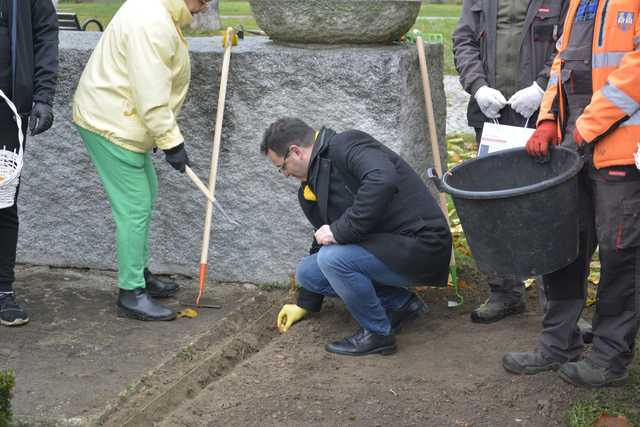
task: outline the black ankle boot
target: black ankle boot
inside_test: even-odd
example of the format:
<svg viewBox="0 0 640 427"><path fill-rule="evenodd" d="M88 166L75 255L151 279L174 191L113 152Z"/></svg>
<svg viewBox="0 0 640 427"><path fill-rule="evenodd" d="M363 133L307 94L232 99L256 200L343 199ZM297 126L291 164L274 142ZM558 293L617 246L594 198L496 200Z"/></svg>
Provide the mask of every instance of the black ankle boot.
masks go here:
<svg viewBox="0 0 640 427"><path fill-rule="evenodd" d="M120 289L117 304L119 316L133 318L138 320L159 321L175 320L176 314L173 310L158 304L153 301L144 288L139 289L129 290Z"/></svg>
<svg viewBox="0 0 640 427"><path fill-rule="evenodd" d="M175 295L179 289L179 285L172 281L167 280L163 280L156 276L152 274L149 270L145 268L144 273L145 284L147 292L151 297L158 298L167 298Z"/></svg>
<svg viewBox="0 0 640 427"><path fill-rule="evenodd" d="M414 293L402 307L396 310L388 310L387 315L391 324L392 330L396 333L407 323L417 318L423 314L429 311L427 304L423 302L421 298Z"/></svg>
<svg viewBox="0 0 640 427"><path fill-rule="evenodd" d="M378 353L384 355L395 353L396 349L395 337L391 335L386 336L373 333L364 329L361 329L353 335L345 338L343 340L334 342L326 345L326 351L337 354L353 356L359 356Z"/></svg>

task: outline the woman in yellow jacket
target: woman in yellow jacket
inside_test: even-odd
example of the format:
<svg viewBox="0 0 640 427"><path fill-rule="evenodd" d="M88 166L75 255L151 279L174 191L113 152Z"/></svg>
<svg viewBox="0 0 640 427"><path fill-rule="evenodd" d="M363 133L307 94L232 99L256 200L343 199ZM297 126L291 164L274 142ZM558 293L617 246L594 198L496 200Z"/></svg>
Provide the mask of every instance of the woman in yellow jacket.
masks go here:
<svg viewBox="0 0 640 427"><path fill-rule="evenodd" d="M533 156L546 155L550 144L561 144L584 152L585 166L581 173L579 189L581 234L580 257L564 269L544 276L549 298L543 321L543 329L535 352L505 354L502 365L511 372L528 374L558 368L561 378L574 385L584 387L600 387L620 385L628 381L628 369L634 354L636 336L640 327L640 171L634 160L640 141L640 0L571 0L558 53L553 64L547 90L542 101L536 130L527 144L527 151ZM582 360L583 342L575 326L584 305L589 264L595 245L594 232L599 248L601 274L593 323L593 349Z"/></svg>
<svg viewBox="0 0 640 427"><path fill-rule="evenodd" d="M166 160L176 169L182 172L189 163L176 117L184 101L190 81L190 64L187 42L180 27L190 24L193 14L206 10L208 0L128 0L118 11L102 36L90 58L82 75L74 98L73 118L107 193L116 225L119 294L117 303L119 315L144 320L173 320L176 316L174 311L152 301L145 277L148 253L147 243L150 220L157 189L157 179L149 152L156 146L166 153Z"/></svg>

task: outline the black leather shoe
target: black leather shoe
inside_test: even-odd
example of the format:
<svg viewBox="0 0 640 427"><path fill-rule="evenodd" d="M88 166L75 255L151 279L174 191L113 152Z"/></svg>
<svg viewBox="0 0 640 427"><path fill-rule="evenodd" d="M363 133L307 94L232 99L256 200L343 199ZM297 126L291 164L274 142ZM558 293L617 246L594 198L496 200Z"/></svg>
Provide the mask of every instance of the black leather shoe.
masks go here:
<svg viewBox="0 0 640 427"><path fill-rule="evenodd" d="M152 274L149 270L145 268L144 273L145 284L147 292L151 297L158 298L167 298L175 295L179 289L179 285L172 281L167 280L163 280L156 276Z"/></svg>
<svg viewBox="0 0 640 427"><path fill-rule="evenodd" d="M410 298L400 309L387 311L387 315L390 321L393 331L397 332L407 323L419 317L420 315L429 311L428 307L419 296L414 293Z"/></svg>
<svg viewBox="0 0 640 427"><path fill-rule="evenodd" d="M361 329L353 335L345 338L343 340L334 342L326 345L326 351L337 354L353 356L359 356L380 353L378 354L387 355L395 353L396 349L396 344L395 337L391 335L386 336L373 333L364 329Z"/></svg>
<svg viewBox="0 0 640 427"><path fill-rule="evenodd" d="M139 288L140 289L128 290L120 289L117 304L119 317L133 318L138 320L159 321L167 321L176 319L176 314L173 310L158 304L154 302L145 289Z"/></svg>

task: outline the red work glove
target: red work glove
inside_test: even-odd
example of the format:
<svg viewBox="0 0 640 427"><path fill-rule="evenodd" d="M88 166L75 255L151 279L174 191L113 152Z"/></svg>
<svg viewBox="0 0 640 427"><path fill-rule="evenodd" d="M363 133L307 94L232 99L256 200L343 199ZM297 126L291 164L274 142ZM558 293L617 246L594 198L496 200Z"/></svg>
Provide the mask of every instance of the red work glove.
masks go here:
<svg viewBox="0 0 640 427"><path fill-rule="evenodd" d="M537 128L527 142L526 146L526 150L529 155L535 157L542 156L546 156L548 153L549 144L559 145L559 139L557 134L555 121L551 120L544 120L538 124Z"/></svg>
<svg viewBox="0 0 640 427"><path fill-rule="evenodd" d="M577 146L578 148L582 148L586 143L585 139L583 138L578 129L576 125L572 135L573 139L573 141Z"/></svg>

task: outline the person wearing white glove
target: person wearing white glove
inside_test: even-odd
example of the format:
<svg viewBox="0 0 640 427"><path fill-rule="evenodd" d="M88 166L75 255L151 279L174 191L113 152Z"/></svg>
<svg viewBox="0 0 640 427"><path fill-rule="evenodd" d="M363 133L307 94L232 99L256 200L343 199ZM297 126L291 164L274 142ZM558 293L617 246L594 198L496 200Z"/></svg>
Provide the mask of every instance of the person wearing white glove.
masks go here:
<svg viewBox="0 0 640 427"><path fill-rule="evenodd" d="M467 124L475 130L477 144L480 140L485 122L497 121L502 125L535 127L541 97L549 82L549 72L556 52L555 47L562 34L564 18L569 7L570 0L505 0L486 2L471 0L462 0L462 8L458 23L452 34L454 62L462 88L471 96L467 111Z"/></svg>
<svg viewBox="0 0 640 427"><path fill-rule="evenodd" d="M496 119L500 117L500 111L506 106L508 102L500 91L485 85L479 88L474 95L474 97L484 115L491 119Z"/></svg>
<svg viewBox="0 0 640 427"><path fill-rule="evenodd" d="M539 108L544 92L540 86L534 81L531 85L516 92L509 98L508 103L512 109L525 118L529 119Z"/></svg>
<svg viewBox="0 0 640 427"><path fill-rule="evenodd" d="M485 123L495 121L502 125L535 128L537 115L543 94L542 89L548 86L550 69L555 55L555 45L562 35L564 20L571 0L509 0L489 1L463 0L459 21L452 35L454 61L461 85L470 96L467 112L468 125L474 129L477 144L480 144ZM491 277L489 281L490 293L489 299L470 313L471 321L479 323L489 323L526 311L527 298L523 281L501 277Z"/></svg>

